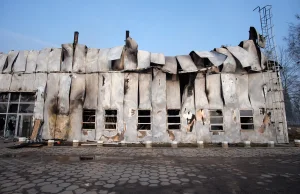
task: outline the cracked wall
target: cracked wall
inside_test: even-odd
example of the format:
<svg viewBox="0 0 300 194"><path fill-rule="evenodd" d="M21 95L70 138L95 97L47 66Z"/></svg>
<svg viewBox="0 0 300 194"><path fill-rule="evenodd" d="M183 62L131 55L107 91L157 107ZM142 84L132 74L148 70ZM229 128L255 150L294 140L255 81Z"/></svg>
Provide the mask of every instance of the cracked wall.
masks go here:
<svg viewBox="0 0 300 194"><path fill-rule="evenodd" d="M242 41L239 46L234 46L217 48L211 51L192 51L189 55L165 56L161 53L152 53L147 51L139 50L136 42L128 36L125 45L105 49L89 48L85 45L77 44L62 44L62 48L46 48L40 51L11 51L7 54L0 53L0 92L36 92L36 98L33 116L33 120L39 119L44 121L41 133L43 139L61 139L87 141L102 140L106 142L116 142L124 140L131 142L143 141L166 142L176 141L187 143L195 143L196 141L215 142L227 141L233 143L248 140L255 142L265 142L269 140L274 140L281 143L288 142L285 115L283 102L272 105L272 100L280 101L283 97L276 72L267 71L265 64L267 60L253 40ZM138 110L150 110L151 126L149 130L139 130L138 128ZM241 129L240 110L252 110L254 129L248 130ZM86 109L95 111L95 129L83 129L83 113ZM221 110L223 115L222 130L212 131L211 110ZM168 110L179 110L180 125L178 129L168 129ZM117 111L115 129L106 129L106 111ZM270 77L275 81L270 82Z"/></svg>

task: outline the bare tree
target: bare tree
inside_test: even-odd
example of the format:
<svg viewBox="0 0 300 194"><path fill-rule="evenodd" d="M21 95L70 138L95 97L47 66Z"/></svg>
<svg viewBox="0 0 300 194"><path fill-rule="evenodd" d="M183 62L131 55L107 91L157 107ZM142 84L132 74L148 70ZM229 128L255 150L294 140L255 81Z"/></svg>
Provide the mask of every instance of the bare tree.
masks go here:
<svg viewBox="0 0 300 194"><path fill-rule="evenodd" d="M290 53L288 49L280 48L279 47L278 57L279 63L282 67L281 74L282 84L284 97L286 110L287 120L293 120L300 116L300 65L298 65L296 61L291 57L290 58Z"/></svg>
<svg viewBox="0 0 300 194"><path fill-rule="evenodd" d="M300 19L300 15L297 14L296 17L299 22L299 23L295 24L293 24L293 23L289 25L289 32L288 37L283 38L287 41L288 47L288 49L287 49L291 57L299 64L300 64Z"/></svg>

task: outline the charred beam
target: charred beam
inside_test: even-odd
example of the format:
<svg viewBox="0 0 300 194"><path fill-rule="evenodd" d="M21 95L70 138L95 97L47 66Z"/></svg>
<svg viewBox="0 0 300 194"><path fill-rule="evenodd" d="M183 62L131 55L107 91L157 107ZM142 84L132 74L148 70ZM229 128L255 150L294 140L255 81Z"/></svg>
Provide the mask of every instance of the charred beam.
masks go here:
<svg viewBox="0 0 300 194"><path fill-rule="evenodd" d="M74 32L74 36L73 45L76 46L78 44L79 32L77 31Z"/></svg>

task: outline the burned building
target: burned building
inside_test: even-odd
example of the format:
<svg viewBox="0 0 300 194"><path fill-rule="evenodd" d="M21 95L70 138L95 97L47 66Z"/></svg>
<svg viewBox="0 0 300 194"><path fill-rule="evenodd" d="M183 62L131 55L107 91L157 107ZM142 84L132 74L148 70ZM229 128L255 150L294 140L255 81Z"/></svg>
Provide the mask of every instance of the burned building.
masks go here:
<svg viewBox="0 0 300 194"><path fill-rule="evenodd" d="M126 32L126 45L103 49L89 48L85 45L78 43L78 33L75 33L74 43L62 44L62 48L48 48L38 51L11 51L7 54L0 53L0 109L1 129L6 137L10 135L28 137L35 135L44 139L51 139L78 140L82 142L101 140L105 142L116 142L124 140L128 142L150 141L157 142L169 142L174 141L188 143L195 143L196 141L215 142L227 141L233 143L248 140L259 143L270 141L281 143L287 143L288 139L285 114L280 79L276 65L268 60L260 49L263 41L253 34L250 29L250 39L243 41L237 46L232 46L216 48L211 51L192 51L188 54L175 56L165 56L161 53L152 53L138 49L137 43Z"/></svg>

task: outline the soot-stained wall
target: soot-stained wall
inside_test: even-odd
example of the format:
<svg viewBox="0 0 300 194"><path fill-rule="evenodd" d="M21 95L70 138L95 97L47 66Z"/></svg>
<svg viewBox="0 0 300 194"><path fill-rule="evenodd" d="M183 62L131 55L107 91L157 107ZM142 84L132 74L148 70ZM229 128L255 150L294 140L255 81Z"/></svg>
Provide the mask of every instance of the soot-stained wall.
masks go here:
<svg viewBox="0 0 300 194"><path fill-rule="evenodd" d="M252 40L243 41L239 46L217 48L212 51L198 52L193 50L189 55L165 56L160 53L153 53L146 51L138 50L136 42L131 38L126 40L126 45L104 49L89 48L85 45L62 44L62 48L46 48L40 51L11 51L7 54L0 53L0 92L34 92L36 97L32 120L38 119L44 121L40 133L43 139L63 139L68 140L116 142L120 141L135 142L139 141L196 143L197 141L214 142L227 141L233 143L248 140L255 142L263 142L274 140L280 143L288 142L285 116L283 98L278 77L278 73L267 69L265 64L266 58L256 55L261 52ZM248 129L242 129L243 120L240 113L244 110L249 110L252 114L246 120L252 127ZM93 112L89 119L93 128L84 129L84 115L86 111ZM140 123L150 126L141 130L136 126ZM175 120L179 124L174 128L168 126ZM109 114L116 114L113 121L108 121ZM216 123L216 112L218 116L218 128L211 127ZM147 112L140 112L147 115L139 115L139 110ZM171 115L177 111L179 115ZM270 76L274 81L270 82ZM112 126L109 122L114 122Z"/></svg>

